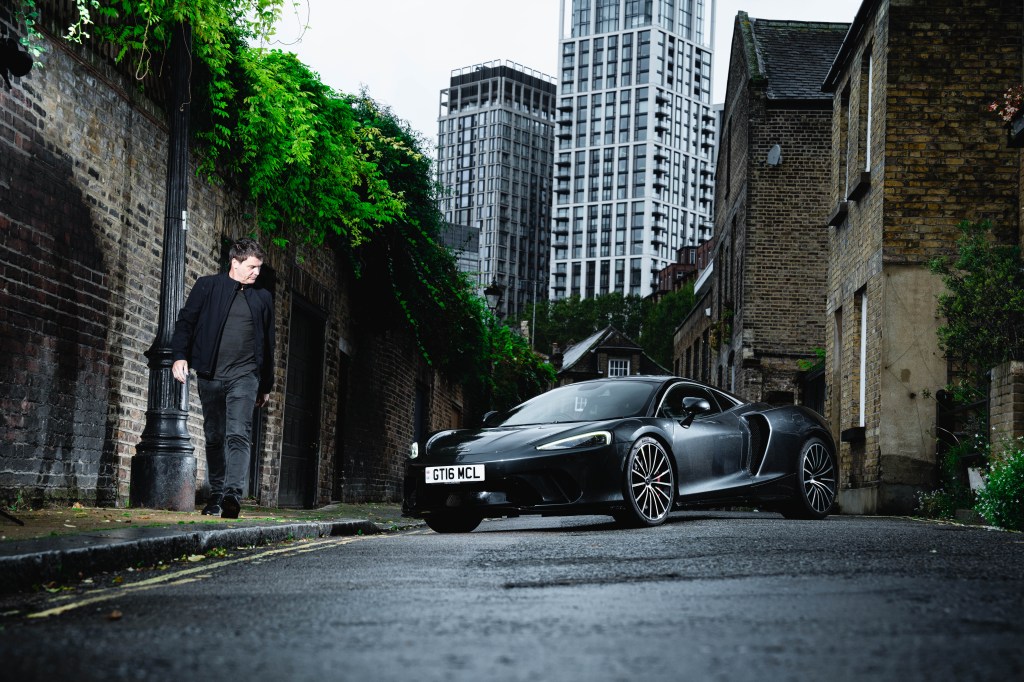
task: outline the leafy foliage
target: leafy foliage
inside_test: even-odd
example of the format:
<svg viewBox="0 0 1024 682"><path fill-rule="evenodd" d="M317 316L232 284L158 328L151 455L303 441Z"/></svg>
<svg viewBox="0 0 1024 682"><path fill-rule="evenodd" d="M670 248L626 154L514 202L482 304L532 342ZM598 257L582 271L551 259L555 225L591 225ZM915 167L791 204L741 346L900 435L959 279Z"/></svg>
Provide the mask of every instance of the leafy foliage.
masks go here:
<svg viewBox="0 0 1024 682"><path fill-rule="evenodd" d="M653 359L664 367L669 368L673 367L673 341L676 329L692 309L695 304L695 299L692 281L681 289L668 293L656 302L647 306L643 325L638 342Z"/></svg>
<svg viewBox="0 0 1024 682"><path fill-rule="evenodd" d="M287 0L75 0L79 19L68 30L70 40L94 37L114 44L118 60L129 62L140 79L163 62L174 30L185 22L192 27L192 114L203 170L212 180L229 183L241 191L255 209L251 219L276 245L312 248L327 244L349 265L355 277L357 311L363 320L387 329L401 323L411 329L425 358L454 376L504 399L545 388L551 372L521 341L496 328L469 280L458 271L453 255L437 241L443 225L430 159L421 151L423 144L405 123L363 93L356 95L335 92L293 54L253 47L269 38ZM37 21L37 0L20 0L22 20Z"/></svg>
<svg viewBox="0 0 1024 682"><path fill-rule="evenodd" d="M946 450L939 460L939 487L933 491L918 494L918 508L921 514L927 517L953 519L958 509L967 509L974 505L974 495L966 479L964 458L972 458L987 451L987 443L980 434L972 438L967 438Z"/></svg>
<svg viewBox="0 0 1024 682"><path fill-rule="evenodd" d="M1024 439L1018 438L993 464L987 478L985 486L978 491L975 510L990 523L1011 530L1024 531Z"/></svg>
<svg viewBox="0 0 1024 682"><path fill-rule="evenodd" d="M680 290L667 294L656 302L636 295L607 294L585 299L576 296L549 302L538 302L536 312L535 344L538 349L550 350L555 343L565 348L608 326L612 326L639 344L649 356L665 367L672 366L673 338L676 328L694 305L692 284ZM532 322L534 311L529 307L521 319Z"/></svg>
<svg viewBox="0 0 1024 682"><path fill-rule="evenodd" d="M553 384L556 373L550 364L536 362L537 356L530 347L529 340L500 324L491 324L489 328L489 344L491 360L493 368L490 385L492 396L491 406L498 410L506 410L529 398L542 392Z"/></svg>
<svg viewBox="0 0 1024 682"><path fill-rule="evenodd" d="M991 237L991 224L986 221L975 223L964 221L959 226L961 233L957 243L956 259L935 259L930 264L932 271L941 274L948 291L939 296L938 311L947 321L938 329L939 343L947 357L960 365L973 376L972 383L978 384L982 374L997 365L1011 359L1024 358L1024 269L1019 245L998 245Z"/></svg>

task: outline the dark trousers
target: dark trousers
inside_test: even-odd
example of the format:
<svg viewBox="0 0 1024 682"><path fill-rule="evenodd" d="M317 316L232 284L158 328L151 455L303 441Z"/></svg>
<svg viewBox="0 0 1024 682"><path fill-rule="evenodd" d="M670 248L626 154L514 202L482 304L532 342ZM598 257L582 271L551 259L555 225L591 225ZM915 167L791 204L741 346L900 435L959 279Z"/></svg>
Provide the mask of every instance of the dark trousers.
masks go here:
<svg viewBox="0 0 1024 682"><path fill-rule="evenodd" d="M209 485L212 496L231 495L241 498L248 472L250 457L252 422L259 381L257 374L251 373L228 381L199 379L198 388L203 410Z"/></svg>

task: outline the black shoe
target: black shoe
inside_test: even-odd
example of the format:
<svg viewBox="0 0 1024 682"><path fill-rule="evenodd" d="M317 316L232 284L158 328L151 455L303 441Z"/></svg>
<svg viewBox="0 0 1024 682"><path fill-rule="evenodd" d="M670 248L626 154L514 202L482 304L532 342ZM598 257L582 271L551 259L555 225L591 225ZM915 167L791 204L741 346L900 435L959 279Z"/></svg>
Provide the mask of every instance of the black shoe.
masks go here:
<svg viewBox="0 0 1024 682"><path fill-rule="evenodd" d="M210 497L206 505L202 511L202 515L209 515L216 516L221 515L222 511L221 505L222 497L221 495L215 495Z"/></svg>
<svg viewBox="0 0 1024 682"><path fill-rule="evenodd" d="M220 506L222 518L238 519L240 510L240 503L237 497L230 495L226 495L223 499Z"/></svg>

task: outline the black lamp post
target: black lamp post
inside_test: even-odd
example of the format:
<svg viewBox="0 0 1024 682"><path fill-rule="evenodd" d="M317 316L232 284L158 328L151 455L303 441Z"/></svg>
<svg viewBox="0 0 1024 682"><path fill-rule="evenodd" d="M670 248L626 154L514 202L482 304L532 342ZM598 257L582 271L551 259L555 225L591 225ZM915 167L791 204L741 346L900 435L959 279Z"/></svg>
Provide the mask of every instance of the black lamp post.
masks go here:
<svg viewBox="0 0 1024 682"><path fill-rule="evenodd" d="M492 313L497 314L498 309L502 301L504 287L497 283L497 281L493 281L488 287L484 289L484 295L487 306Z"/></svg>
<svg viewBox="0 0 1024 682"><path fill-rule="evenodd" d="M175 318L184 303L184 261L187 220L188 179L189 93L191 26L184 22L174 33L171 49L170 97L168 101L170 131L169 138L159 320L156 340L146 354L149 370L148 399L145 426L132 463L130 498L131 506L189 511L195 508L196 461L187 428L188 408L188 386L174 380L171 369L173 362L171 343Z"/></svg>
<svg viewBox="0 0 1024 682"><path fill-rule="evenodd" d="M494 396L495 392L494 379L495 372L494 347L494 340L495 328L497 321L497 312L501 304L505 288L493 279L492 283L487 287L483 291L486 304L492 314L488 320L488 329L489 327L488 339L491 358L489 365L489 372L488 401L489 409L494 409Z"/></svg>

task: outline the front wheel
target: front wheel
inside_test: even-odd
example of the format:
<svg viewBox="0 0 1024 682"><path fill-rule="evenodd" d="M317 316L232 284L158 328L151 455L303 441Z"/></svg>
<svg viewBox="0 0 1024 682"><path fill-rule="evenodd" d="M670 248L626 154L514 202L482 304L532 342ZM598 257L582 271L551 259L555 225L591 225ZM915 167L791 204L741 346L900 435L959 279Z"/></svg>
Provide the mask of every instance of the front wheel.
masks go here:
<svg viewBox="0 0 1024 682"><path fill-rule="evenodd" d="M633 445L628 456L625 469L624 494L626 509L614 516L620 523L640 527L651 527L659 525L664 522L672 508L675 492L674 472L667 452L659 441L650 437L641 437Z"/></svg>
<svg viewBox="0 0 1024 682"><path fill-rule="evenodd" d="M837 476L835 456L822 439L814 437L808 440L802 447L797 464L797 489L791 503L781 511L786 518L809 519L821 520L830 514L835 502L837 491Z"/></svg>
<svg viewBox="0 0 1024 682"><path fill-rule="evenodd" d="M441 514L436 514L424 517L425 524L437 533L467 533L472 531L479 526L482 520L481 516L473 514L461 513L463 514L446 513Z"/></svg>

